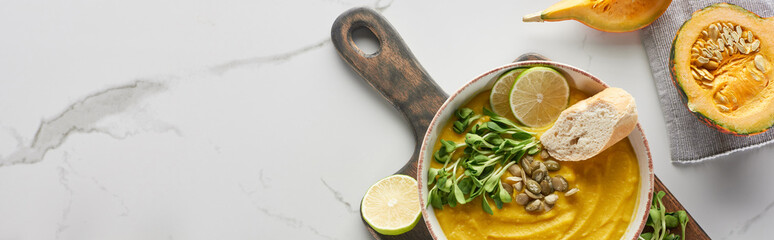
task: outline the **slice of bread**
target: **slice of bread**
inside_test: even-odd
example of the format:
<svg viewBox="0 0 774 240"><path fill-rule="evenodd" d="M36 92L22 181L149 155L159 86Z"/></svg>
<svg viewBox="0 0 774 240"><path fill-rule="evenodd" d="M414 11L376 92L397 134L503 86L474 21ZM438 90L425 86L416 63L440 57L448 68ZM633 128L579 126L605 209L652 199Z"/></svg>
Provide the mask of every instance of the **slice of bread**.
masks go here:
<svg viewBox="0 0 774 240"><path fill-rule="evenodd" d="M553 126L540 137L540 141L551 156L559 160L568 161L577 161L589 159L611 146L615 143L629 135L637 123L637 114L636 107L633 97L627 92L619 88L607 88L592 97L582 100L571 106L563 111Z"/></svg>

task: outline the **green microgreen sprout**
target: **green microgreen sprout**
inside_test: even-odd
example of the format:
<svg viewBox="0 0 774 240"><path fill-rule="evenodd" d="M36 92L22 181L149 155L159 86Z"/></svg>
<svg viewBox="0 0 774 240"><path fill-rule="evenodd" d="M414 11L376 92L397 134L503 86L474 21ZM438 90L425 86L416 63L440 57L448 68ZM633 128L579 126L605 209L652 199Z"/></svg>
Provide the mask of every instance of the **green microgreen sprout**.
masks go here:
<svg viewBox="0 0 774 240"><path fill-rule="evenodd" d="M659 191L653 198L646 225L652 228L653 232L644 232L639 235L638 240L676 240L685 239L685 229L689 220L687 214L683 209L675 212L667 212L662 200L662 198L667 194L663 191ZM677 235L669 230L675 228L680 225L682 231L682 235Z"/></svg>
<svg viewBox="0 0 774 240"><path fill-rule="evenodd" d="M687 212L683 210L676 211L678 219L680 223L681 227L682 235L681 233L682 239L685 239L685 233L687 224L689 220L687 214Z"/></svg>
<svg viewBox="0 0 774 240"><path fill-rule="evenodd" d="M512 197L502 186L501 177L511 165L516 164L526 154L534 154L540 151L540 142L534 137L534 133L526 131L520 126L507 119L496 114L488 109L483 108L482 113L490 118L487 121L476 123L466 132L470 124L480 119L483 116L468 108L460 108L455 114L458 120L453 123L453 130L460 134L465 133L464 143L458 143L447 140L440 140L441 147L432 155L437 162L444 164L442 168L429 168L428 173L428 186L432 186L429 192L428 205L441 210L445 204L452 207L470 202L481 196L483 210L490 214L494 214L487 198L491 198L497 208L501 209L504 203L509 203L513 201ZM463 148L462 153L456 152Z"/></svg>
<svg viewBox="0 0 774 240"><path fill-rule="evenodd" d="M453 131L461 135L468 127L471 123L479 119L482 115L477 115L472 109L468 108L461 108L456 111L455 115L457 116L458 120L453 123Z"/></svg>
<svg viewBox="0 0 774 240"><path fill-rule="evenodd" d="M442 163L447 163L451 158L454 153L458 148L463 147L466 145L464 144L457 144L452 141L442 140L440 141L442 145L440 149L434 153L433 157L437 162Z"/></svg>

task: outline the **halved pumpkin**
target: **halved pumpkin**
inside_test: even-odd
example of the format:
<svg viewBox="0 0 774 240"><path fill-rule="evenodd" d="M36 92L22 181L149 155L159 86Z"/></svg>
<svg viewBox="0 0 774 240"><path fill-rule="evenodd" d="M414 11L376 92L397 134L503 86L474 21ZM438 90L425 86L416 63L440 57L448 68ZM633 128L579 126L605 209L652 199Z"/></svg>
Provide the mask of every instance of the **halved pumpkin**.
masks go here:
<svg viewBox="0 0 774 240"><path fill-rule="evenodd" d="M703 122L723 132L739 135L751 135L764 132L774 124L774 84L769 84L774 78L771 62L774 55L774 18L765 19L739 6L723 3L715 4L696 12L692 16L679 30L673 43L670 64L670 69L674 83L686 102L686 106Z"/></svg>
<svg viewBox="0 0 774 240"><path fill-rule="evenodd" d="M563 0L540 12L531 14L524 16L523 21L530 22L576 20L586 25L599 30L609 32L627 32L636 30L645 27L654 21L665 12L672 0Z"/></svg>

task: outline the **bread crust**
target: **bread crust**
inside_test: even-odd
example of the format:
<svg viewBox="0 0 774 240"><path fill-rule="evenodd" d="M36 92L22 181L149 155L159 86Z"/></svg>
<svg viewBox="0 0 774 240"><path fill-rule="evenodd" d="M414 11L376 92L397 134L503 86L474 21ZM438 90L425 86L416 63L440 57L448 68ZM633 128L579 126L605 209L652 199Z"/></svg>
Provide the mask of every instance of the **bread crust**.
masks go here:
<svg viewBox="0 0 774 240"><path fill-rule="evenodd" d="M635 103L633 97L623 89L617 88L607 88L592 97L582 100L563 111L554 125L540 137L544 147L554 158L564 161L579 161L588 159L598 154L629 135L636 126L638 117Z"/></svg>

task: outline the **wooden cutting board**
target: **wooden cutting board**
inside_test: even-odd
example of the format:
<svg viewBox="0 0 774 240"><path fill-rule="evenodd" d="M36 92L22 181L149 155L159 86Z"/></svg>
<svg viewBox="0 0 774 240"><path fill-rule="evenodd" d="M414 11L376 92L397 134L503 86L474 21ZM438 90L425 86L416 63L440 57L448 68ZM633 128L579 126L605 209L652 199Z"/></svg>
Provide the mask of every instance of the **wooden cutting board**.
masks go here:
<svg viewBox="0 0 774 240"><path fill-rule="evenodd" d="M369 8L354 8L340 15L335 21L332 28L332 41L342 58L368 83L399 111L403 114L413 130L415 141L415 149L408 161L397 173L412 176L417 176L417 162L422 140L427 129L435 114L448 96L432 79L418 62L400 36L384 17ZM352 38L352 31L362 28L370 30L378 39L379 49L376 53L366 54L357 47ZM415 228L405 234L394 236L387 236L376 233L364 220L364 225L375 239L432 239L424 222L421 218ZM656 176L655 181L655 191L663 190L668 194L662 199L668 211L684 209L680 203ZM686 229L686 239L710 239L689 213L690 221ZM534 60L546 60L543 56L533 53L528 53L519 57L515 61Z"/></svg>

